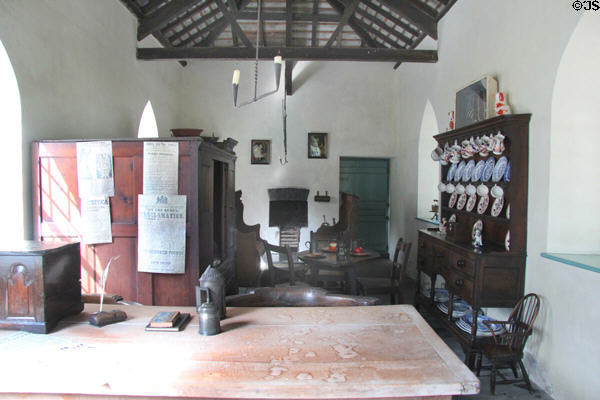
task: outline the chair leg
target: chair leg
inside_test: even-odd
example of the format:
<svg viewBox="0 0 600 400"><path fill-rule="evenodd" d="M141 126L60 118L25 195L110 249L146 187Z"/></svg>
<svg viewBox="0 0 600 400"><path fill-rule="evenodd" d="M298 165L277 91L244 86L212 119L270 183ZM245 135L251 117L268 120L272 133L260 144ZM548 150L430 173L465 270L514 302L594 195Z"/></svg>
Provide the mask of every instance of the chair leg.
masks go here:
<svg viewBox="0 0 600 400"><path fill-rule="evenodd" d="M513 372L515 378L518 378L516 363L514 360L512 363L511 361L511 368Z"/></svg>
<svg viewBox="0 0 600 400"><path fill-rule="evenodd" d="M496 365L493 361L492 364L490 379L490 390L492 395L495 395L496 374Z"/></svg>
<svg viewBox="0 0 600 400"><path fill-rule="evenodd" d="M476 374L477 377L481 376L480 375L480 374L482 363L483 354L481 353L479 353L477 357Z"/></svg>
<svg viewBox="0 0 600 400"><path fill-rule="evenodd" d="M530 393L534 392L533 391L527 372L522 361L523 360L519 360L519 366L520 366L524 381L525 381L527 388Z"/></svg>

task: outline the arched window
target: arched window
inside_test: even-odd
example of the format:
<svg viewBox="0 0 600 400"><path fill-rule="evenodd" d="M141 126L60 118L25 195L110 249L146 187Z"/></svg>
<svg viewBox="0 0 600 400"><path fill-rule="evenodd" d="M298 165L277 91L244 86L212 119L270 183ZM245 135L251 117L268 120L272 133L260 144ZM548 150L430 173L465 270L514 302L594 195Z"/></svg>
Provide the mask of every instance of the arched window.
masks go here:
<svg viewBox="0 0 600 400"><path fill-rule="evenodd" d="M142 114L139 126L138 133L138 138L147 138L158 137L158 130L155 115L150 101L148 101L145 106Z"/></svg>
<svg viewBox="0 0 600 400"><path fill-rule="evenodd" d="M439 133L439 130L433 107L430 101L428 100L423 113L421 127L419 137L418 162L418 186L417 209L417 217L426 219L430 219L434 216L430 211L433 200L439 198L439 194L437 190L437 186L439 179L439 163L432 160L431 153L438 145L433 136Z"/></svg>
<svg viewBox="0 0 600 400"><path fill-rule="evenodd" d="M600 136L598 132L600 125L600 81L597 74L600 69L600 53L589 49L600 49L600 16L587 13L582 16L565 49L557 73L552 100L551 133L550 172L547 251L558 253L585 253L598 254L600 250L600 210L598 206L598 199L600 195L600 164L598 156L600 152Z"/></svg>
<svg viewBox="0 0 600 400"><path fill-rule="evenodd" d="M0 123L2 135L2 146L0 146L0 169L8 173L3 174L3 187L8 190L4 196L0 196L0 208L2 212L2 223L3 227L0 231L0 241L24 239L23 202L24 198L23 194L22 141L21 105L17 80L8 55L1 41L0 42Z"/></svg>

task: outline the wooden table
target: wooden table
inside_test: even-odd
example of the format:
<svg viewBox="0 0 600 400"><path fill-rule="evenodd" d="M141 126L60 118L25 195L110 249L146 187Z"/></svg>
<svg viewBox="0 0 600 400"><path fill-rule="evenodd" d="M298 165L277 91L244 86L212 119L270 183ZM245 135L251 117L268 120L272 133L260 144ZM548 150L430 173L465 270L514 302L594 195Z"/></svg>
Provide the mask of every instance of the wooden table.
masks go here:
<svg viewBox="0 0 600 400"><path fill-rule="evenodd" d="M358 307L254 308L228 308L228 318L222 321L223 333L207 337L198 334L198 320L193 307L179 307L179 311L192 313L193 318L183 332L145 332L144 327L154 313L170 308L143 306L109 306L104 309L122 309L129 315L126 321L100 328L87 324L89 313L97 310L97 305L87 304L83 313L63 320L52 334L44 335L15 331L0 331L0 398L19 399L41 398L72 399L104 398L112 396L148 396L186 398L297 399L352 399L407 398L450 399L453 395L478 393L479 381L454 354L410 305Z"/></svg>
<svg viewBox="0 0 600 400"><path fill-rule="evenodd" d="M311 251L305 251L297 253L298 258L310 267L311 271L311 275L310 282L311 286L316 286L320 270L343 271L346 283L348 294L354 295L358 294L356 279L356 264L358 263L380 258L380 254L371 250L364 250L364 255L356 256L350 253L344 261L339 261L335 252L323 252L321 257L310 257Z"/></svg>

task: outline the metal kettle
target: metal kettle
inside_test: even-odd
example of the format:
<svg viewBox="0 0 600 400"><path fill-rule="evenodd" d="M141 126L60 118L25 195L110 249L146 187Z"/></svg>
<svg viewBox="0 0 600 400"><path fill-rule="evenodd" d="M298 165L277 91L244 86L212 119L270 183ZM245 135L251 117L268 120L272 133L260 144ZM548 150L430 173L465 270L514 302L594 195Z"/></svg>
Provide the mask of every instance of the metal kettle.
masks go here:
<svg viewBox="0 0 600 400"><path fill-rule="evenodd" d="M207 288L203 288L199 286L196 286L196 307L199 319L199 333L202 335L208 336L217 334L221 332L220 325L220 319L218 306L214 303L211 302L211 290ZM202 293L206 292L206 302L202 302Z"/></svg>
<svg viewBox="0 0 600 400"><path fill-rule="evenodd" d="M199 280L199 286L203 288L207 288L211 290L211 296L214 303L218 307L220 319L226 318L226 303L225 294L226 296L225 280L220 272L214 266L209 266L202 275Z"/></svg>

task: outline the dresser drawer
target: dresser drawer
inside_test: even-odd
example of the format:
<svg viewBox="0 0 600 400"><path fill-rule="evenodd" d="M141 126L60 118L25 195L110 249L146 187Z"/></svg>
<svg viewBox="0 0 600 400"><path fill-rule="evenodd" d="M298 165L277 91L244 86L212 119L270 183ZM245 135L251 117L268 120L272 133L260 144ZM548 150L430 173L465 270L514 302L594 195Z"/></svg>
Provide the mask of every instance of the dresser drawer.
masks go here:
<svg viewBox="0 0 600 400"><path fill-rule="evenodd" d="M448 276L450 277L446 283L448 289L456 295L460 296L464 300L471 304L473 303L473 293L474 283L472 279L465 275L459 273L455 271L451 271Z"/></svg>
<svg viewBox="0 0 600 400"><path fill-rule="evenodd" d="M451 252L449 258L449 267L454 270L462 273L466 275L471 278L474 278L475 274L475 261L458 253Z"/></svg>

